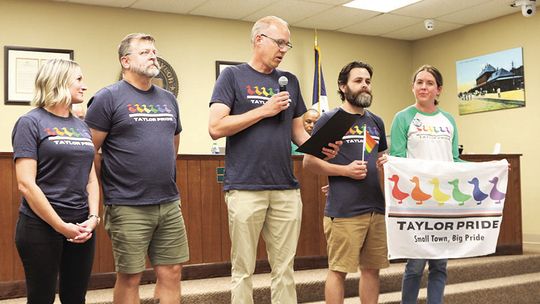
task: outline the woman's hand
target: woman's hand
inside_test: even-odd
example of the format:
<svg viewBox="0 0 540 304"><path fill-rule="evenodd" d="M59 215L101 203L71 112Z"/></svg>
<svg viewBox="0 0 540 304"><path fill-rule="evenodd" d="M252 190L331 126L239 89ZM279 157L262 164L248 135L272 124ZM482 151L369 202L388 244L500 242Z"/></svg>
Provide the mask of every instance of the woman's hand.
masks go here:
<svg viewBox="0 0 540 304"><path fill-rule="evenodd" d="M86 221L81 224L64 223L62 229L58 232L65 236L68 241L75 243L84 243L92 237L92 231L94 230L87 227L83 225L88 222L92 219Z"/></svg>
<svg viewBox="0 0 540 304"><path fill-rule="evenodd" d="M382 154L377 160L376 165L378 169L382 169L384 164L388 161L387 154Z"/></svg>

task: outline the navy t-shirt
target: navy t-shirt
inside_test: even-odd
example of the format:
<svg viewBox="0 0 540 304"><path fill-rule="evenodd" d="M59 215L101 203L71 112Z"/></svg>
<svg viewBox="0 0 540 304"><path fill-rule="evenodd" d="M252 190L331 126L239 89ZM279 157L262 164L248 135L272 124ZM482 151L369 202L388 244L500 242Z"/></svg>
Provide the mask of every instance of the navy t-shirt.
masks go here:
<svg viewBox="0 0 540 304"><path fill-rule="evenodd" d="M173 137L181 131L178 105L176 99L171 93L153 85L149 91L140 90L123 80L97 91L85 119L90 128L109 133L101 146L102 154L101 176L105 205L148 205L166 203L179 199L179 194L176 182L176 156Z"/></svg>
<svg viewBox="0 0 540 304"><path fill-rule="evenodd" d="M72 222L88 216L88 199L87 186L94 156L94 148L89 130L85 123L72 115L68 117L59 117L41 108L35 108L18 119L12 133L12 140L14 155L14 159L23 158L29 158L37 161L36 183L45 195L55 211L63 221ZM24 196L20 208L20 212L34 218L39 218L31 209Z"/></svg>
<svg viewBox="0 0 540 304"><path fill-rule="evenodd" d="M346 134L342 138L343 144L340 149L340 151L335 158L329 161L334 164L347 165L356 160L362 160L362 150L364 146L364 141L363 126L366 125L367 130L376 143L370 152L364 151L364 160L367 161L368 172L366 178L362 180L357 180L343 176L329 176L329 190L325 210L325 215L329 217L347 218L370 212L374 212L384 214L385 207L384 202L384 197L380 187L378 170L376 164L378 153L387 150L387 145L384 124L381 118L366 110L364 115L359 115ZM339 107L328 112L324 113L314 126L313 135L339 110Z"/></svg>
<svg viewBox="0 0 540 304"><path fill-rule="evenodd" d="M285 75L288 79L287 91L290 93L291 105L285 112L283 121L279 119L279 114L273 117L266 118L234 135L227 137L226 145L224 190L271 190L294 189L299 187L298 182L294 176L291 155L292 120L302 115L306 110L297 79L292 73L276 70L269 74L260 73L247 64L242 64L225 69L220 75L214 88L210 103L222 103L229 107L231 115L241 114L261 106L269 100L272 95L279 92L278 78Z"/></svg>

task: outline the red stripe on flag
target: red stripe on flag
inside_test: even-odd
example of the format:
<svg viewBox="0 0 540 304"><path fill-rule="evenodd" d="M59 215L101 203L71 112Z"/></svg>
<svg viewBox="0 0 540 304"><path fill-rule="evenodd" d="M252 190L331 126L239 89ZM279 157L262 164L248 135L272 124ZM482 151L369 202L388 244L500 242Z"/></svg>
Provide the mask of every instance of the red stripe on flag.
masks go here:
<svg viewBox="0 0 540 304"><path fill-rule="evenodd" d="M366 128L364 136L365 145L365 149L369 154L377 144L376 140L372 137L367 129Z"/></svg>

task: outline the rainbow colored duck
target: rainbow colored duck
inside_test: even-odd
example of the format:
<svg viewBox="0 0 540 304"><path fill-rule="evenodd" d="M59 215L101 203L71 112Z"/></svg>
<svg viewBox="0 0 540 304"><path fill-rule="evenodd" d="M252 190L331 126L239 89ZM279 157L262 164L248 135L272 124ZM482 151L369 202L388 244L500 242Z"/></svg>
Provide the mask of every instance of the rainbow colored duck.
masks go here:
<svg viewBox="0 0 540 304"><path fill-rule="evenodd" d="M434 185L433 193L433 198L437 201L439 205L442 205L451 198L451 196L445 193L440 190L440 184L439 179L435 177L436 178L431 179L429 182Z"/></svg>
<svg viewBox="0 0 540 304"><path fill-rule="evenodd" d="M498 181L499 181L498 177L495 177L492 179L488 181L493 184L493 187L491 191L490 192L490 197L495 203L500 204L501 202L505 197L505 193L500 192L497 188Z"/></svg>
<svg viewBox="0 0 540 304"><path fill-rule="evenodd" d="M419 178L415 175L410 181L414 183L415 185L411 193L411 198L416 201L416 204L419 205L423 204L424 202L425 201L431 198L431 195L428 194L421 190L420 187Z"/></svg>
<svg viewBox="0 0 540 304"><path fill-rule="evenodd" d="M459 186L459 179L454 179L454 180L447 182L453 186L453 188L452 195L453 199L459 203L459 205L464 205L464 202L470 199L471 197L471 195L466 194L460 191Z"/></svg>
<svg viewBox="0 0 540 304"><path fill-rule="evenodd" d="M392 188L392 195L398 202L398 204L402 204L403 200L409 196L409 194L401 191L398 187L399 176L394 174L392 177L388 178L390 181L394 182L394 186Z"/></svg>

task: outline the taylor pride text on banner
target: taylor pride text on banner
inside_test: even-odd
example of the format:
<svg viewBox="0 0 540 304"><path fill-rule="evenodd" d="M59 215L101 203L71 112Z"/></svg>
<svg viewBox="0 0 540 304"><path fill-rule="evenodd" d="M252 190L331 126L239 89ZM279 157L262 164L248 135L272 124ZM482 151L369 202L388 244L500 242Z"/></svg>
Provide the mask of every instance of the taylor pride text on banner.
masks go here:
<svg viewBox="0 0 540 304"><path fill-rule="evenodd" d="M486 255L495 252L496 246L501 224L508 179L508 162L504 160L487 162L463 162L459 163L388 157L388 162L384 164L385 177L386 221L389 258L454 258Z"/></svg>

